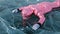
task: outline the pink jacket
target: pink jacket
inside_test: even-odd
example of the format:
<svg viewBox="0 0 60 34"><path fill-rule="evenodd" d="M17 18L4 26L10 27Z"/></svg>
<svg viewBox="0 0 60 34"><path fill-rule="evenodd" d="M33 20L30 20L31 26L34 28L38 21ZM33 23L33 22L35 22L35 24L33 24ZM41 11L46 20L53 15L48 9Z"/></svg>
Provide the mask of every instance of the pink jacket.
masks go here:
<svg viewBox="0 0 60 34"><path fill-rule="evenodd" d="M44 2L33 5L31 5L19 8L19 10L22 10L22 13L23 19L28 19L29 16L33 13L40 18L38 22L41 24L43 24L45 20L44 14L45 14L51 11L53 9L51 8L58 7L60 6L60 0L57 0L53 2Z"/></svg>

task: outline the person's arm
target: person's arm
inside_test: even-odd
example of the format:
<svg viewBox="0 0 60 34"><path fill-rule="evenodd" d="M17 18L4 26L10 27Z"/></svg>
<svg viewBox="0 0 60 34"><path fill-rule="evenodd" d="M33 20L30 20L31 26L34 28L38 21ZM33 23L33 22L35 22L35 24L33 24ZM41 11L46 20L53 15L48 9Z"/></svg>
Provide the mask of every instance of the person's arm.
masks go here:
<svg viewBox="0 0 60 34"><path fill-rule="evenodd" d="M42 26L45 20L45 19L44 15L40 15L42 14L38 15L39 19L39 21L35 24L34 24L32 28L33 30L37 30L38 28Z"/></svg>

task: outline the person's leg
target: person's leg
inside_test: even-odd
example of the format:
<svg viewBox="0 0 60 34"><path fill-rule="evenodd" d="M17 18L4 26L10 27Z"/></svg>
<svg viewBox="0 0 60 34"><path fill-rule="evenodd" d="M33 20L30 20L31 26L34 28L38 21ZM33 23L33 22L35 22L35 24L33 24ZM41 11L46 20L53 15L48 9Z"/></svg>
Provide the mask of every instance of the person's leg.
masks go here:
<svg viewBox="0 0 60 34"><path fill-rule="evenodd" d="M54 0L56 1L52 2L53 8L55 7L59 7L60 5L60 0Z"/></svg>

